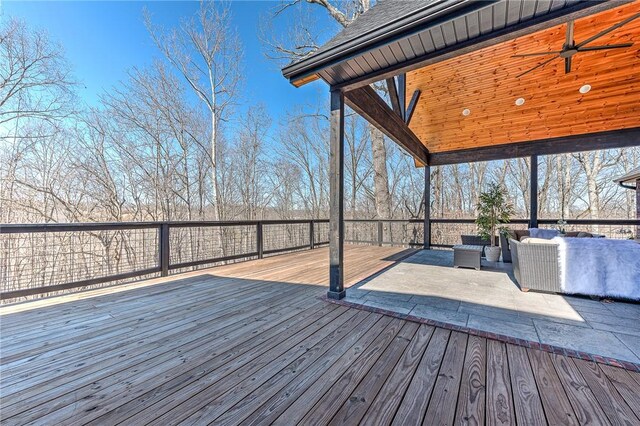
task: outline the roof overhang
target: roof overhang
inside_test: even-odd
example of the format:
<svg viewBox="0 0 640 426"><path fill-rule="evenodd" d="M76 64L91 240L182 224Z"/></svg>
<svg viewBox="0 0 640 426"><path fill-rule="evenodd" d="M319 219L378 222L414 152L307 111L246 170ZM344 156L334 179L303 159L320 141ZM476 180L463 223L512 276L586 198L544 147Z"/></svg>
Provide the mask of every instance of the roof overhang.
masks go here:
<svg viewBox="0 0 640 426"><path fill-rule="evenodd" d="M382 79L405 72L476 49L563 23L568 19L574 19L628 3L634 0L552 0L535 2L526 0L445 0L404 2L410 5L420 5L406 8L407 16L398 16L391 20L377 20L375 14L384 14L384 9L391 0L382 0L358 19L370 18L377 25L364 31L359 28L356 34L350 34L351 27L347 27L338 35L344 42L333 45L329 49L322 48L306 58L282 68L283 75L294 85L299 86L321 78L331 86L349 89L363 86ZM420 39L434 42L419 43Z"/></svg>
<svg viewBox="0 0 640 426"><path fill-rule="evenodd" d="M614 182L626 188L633 189L637 189L636 185L637 181L640 181L640 167L639 167L615 179L614 178Z"/></svg>
<svg viewBox="0 0 640 426"><path fill-rule="evenodd" d="M536 65L539 57L511 60L514 54L558 50L564 42L566 23L570 20L576 22L575 39L580 41L640 11L640 0L597 1L563 0L538 1L514 0L477 1L451 0L416 2L397 2L382 0L356 21L313 55L284 69L283 73L295 85L322 78L333 90L342 90L348 103L360 102L354 109L408 151L416 160L417 165L426 163L432 165L479 161L640 145L640 61L640 52L637 48L579 54L573 60L577 70L565 76L560 64L544 67L544 73L536 73L520 78L521 71ZM355 94L376 81L387 80L387 85L395 86L393 76L403 76L403 111L410 110L413 116L391 117L397 110L397 99L391 98L391 107L370 93ZM615 33L624 41L640 45L640 18ZM474 98L473 115L463 120L461 116L467 98ZM521 92L528 95L525 107L515 110L513 102ZM577 89L590 81L595 87L590 96L583 96ZM365 98L370 98L379 112L362 106ZM618 38L604 36L599 44L616 43ZM408 101L412 94L420 96L416 106ZM582 60L590 54L597 60ZM416 147L415 140L420 141L424 147Z"/></svg>

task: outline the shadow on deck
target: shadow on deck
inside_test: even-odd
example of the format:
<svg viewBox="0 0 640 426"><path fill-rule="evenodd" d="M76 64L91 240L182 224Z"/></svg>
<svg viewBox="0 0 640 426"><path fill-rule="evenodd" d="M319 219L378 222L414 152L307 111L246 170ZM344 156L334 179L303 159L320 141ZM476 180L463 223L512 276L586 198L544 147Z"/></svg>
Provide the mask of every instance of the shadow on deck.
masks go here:
<svg viewBox="0 0 640 426"><path fill-rule="evenodd" d="M329 424L377 424L492 423L575 424L584 422L640 424L636 414L640 401L640 373L519 346L322 301L327 281L327 249L320 249L216 268L174 277L2 307L2 423L85 424L177 424ZM392 264L402 255L399 249L368 247L348 247L346 277L351 283ZM401 264L378 276L395 271Z"/></svg>

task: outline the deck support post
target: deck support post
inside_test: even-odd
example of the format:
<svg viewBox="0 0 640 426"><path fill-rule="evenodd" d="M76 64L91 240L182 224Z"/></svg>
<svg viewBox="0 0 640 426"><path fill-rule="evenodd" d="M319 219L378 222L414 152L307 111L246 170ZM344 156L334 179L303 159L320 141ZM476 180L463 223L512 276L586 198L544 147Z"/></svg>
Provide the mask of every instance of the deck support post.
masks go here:
<svg viewBox="0 0 640 426"><path fill-rule="evenodd" d="M423 249L430 249L431 247L431 194L430 175L431 173L429 165L425 165L424 169L424 193L423 197L424 201L424 228L423 245Z"/></svg>
<svg viewBox="0 0 640 426"><path fill-rule="evenodd" d="M530 219L529 228L538 228L538 156L532 154L530 164L531 162L530 185Z"/></svg>
<svg viewBox="0 0 640 426"><path fill-rule="evenodd" d="M329 240L330 286L327 296L332 299L341 299L345 297L346 293L344 289L343 275L344 247L344 147L344 94L339 90L332 89L330 93L330 177L330 217Z"/></svg>

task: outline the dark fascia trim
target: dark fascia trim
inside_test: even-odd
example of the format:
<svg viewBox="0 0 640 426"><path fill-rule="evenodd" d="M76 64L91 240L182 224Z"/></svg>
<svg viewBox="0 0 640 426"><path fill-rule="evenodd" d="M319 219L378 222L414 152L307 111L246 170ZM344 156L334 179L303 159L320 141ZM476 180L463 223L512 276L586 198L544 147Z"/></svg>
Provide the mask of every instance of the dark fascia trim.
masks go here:
<svg viewBox="0 0 640 426"><path fill-rule="evenodd" d="M438 20L445 22L458 16L487 7L500 0L442 0L438 2L425 4L424 8L405 16L400 17L396 20L374 29L356 38L336 46L324 52L311 56L300 61L286 66L282 70L283 75L292 82L317 73L323 69L331 66L351 57L356 56L374 48L388 43L396 39L403 38L417 31L415 27L424 27L438 24Z"/></svg>
<svg viewBox="0 0 640 426"><path fill-rule="evenodd" d="M640 146L640 127L561 137L476 148L438 153L429 153L429 164L433 166L438 165L457 164L484 161L500 160L538 155L548 155L606 149Z"/></svg>
<svg viewBox="0 0 640 426"><path fill-rule="evenodd" d="M373 50L450 21L460 16L464 16L490 6L500 0L483 1L463 0L442 1L438 10L427 8L389 24L320 54L283 68L283 75L292 82L318 73L325 69L360 55L368 51ZM343 86L349 90L386 77L378 76L385 71L387 75L392 70L398 72L402 69L411 66L418 69L424 62L447 53L515 32L525 30L529 27L538 26L552 20L556 20L568 15L583 13L572 18L584 16L632 2L633 0L583 0L570 5L504 28L426 55L393 66L383 70L378 70L350 81L335 86ZM373 75L379 77L372 80Z"/></svg>
<svg viewBox="0 0 640 426"><path fill-rule="evenodd" d="M622 182L618 182L618 185L623 188L633 190L635 191L638 190L638 187L630 185L628 185Z"/></svg>

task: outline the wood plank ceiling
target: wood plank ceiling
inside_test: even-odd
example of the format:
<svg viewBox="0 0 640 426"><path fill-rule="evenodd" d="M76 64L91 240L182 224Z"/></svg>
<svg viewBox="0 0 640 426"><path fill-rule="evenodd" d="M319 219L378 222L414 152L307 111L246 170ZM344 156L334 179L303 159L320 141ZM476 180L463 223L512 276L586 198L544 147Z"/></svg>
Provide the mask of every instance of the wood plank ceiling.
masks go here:
<svg viewBox="0 0 640 426"><path fill-rule="evenodd" d="M640 127L640 18L633 21L590 43L589 46L634 42L632 47L611 50L582 52L574 56L571 74L564 74L564 60L559 58L521 77L516 77L552 56L512 58L515 54L560 50L564 44L566 25L561 25L429 66L407 74L407 93L411 95L417 88L423 92L409 126L431 153L450 151L636 127ZM640 0L630 4L577 20L575 24L574 41L578 43L640 11ZM587 83L592 89L586 94L580 94L579 88ZM515 105L518 98L524 98L524 105ZM469 115L462 115L465 109L469 110Z"/></svg>

